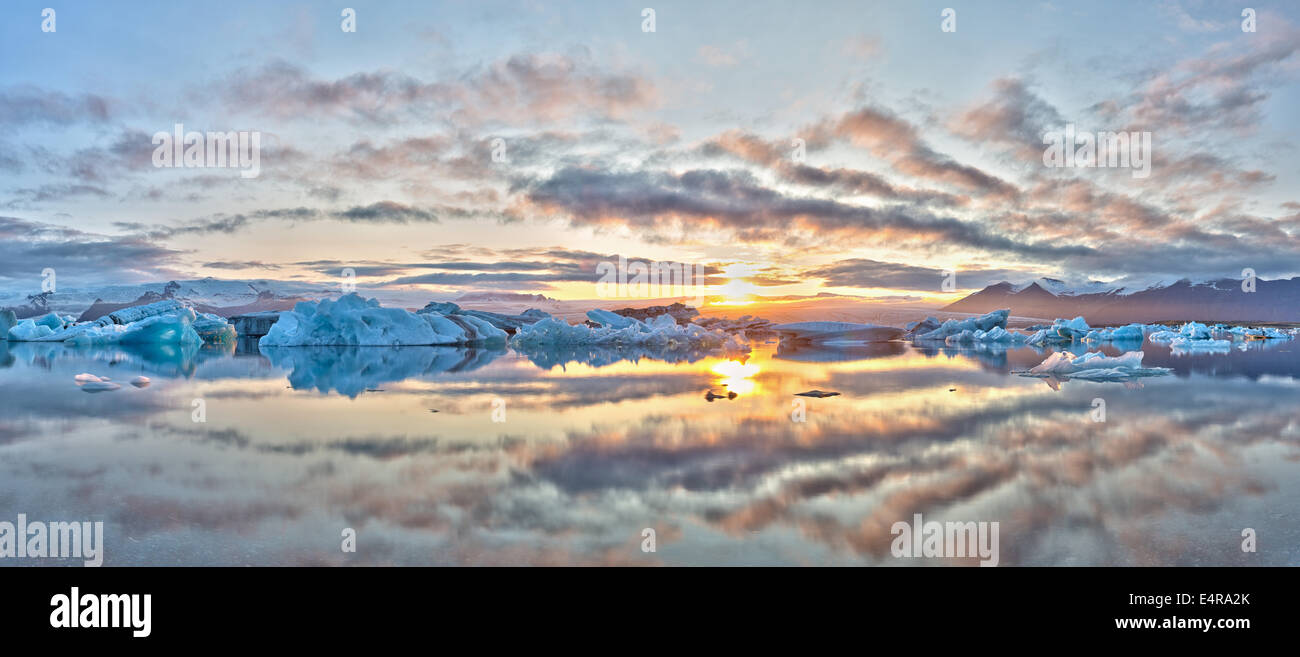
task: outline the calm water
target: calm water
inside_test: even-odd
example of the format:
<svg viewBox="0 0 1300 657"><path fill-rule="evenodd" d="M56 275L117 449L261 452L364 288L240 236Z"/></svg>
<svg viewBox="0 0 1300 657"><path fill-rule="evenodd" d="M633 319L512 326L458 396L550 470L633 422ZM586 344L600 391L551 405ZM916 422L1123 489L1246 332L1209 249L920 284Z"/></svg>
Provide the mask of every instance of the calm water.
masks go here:
<svg viewBox="0 0 1300 657"><path fill-rule="evenodd" d="M1172 367L1176 374L1132 383L1055 382L1017 376L1051 352L1025 348L1008 351L937 350L892 343L861 351L783 353L764 344L744 364L691 353L667 362L652 355L581 351L528 354L448 348L284 348L261 355L253 344L222 350L71 349L58 344L0 344L0 520L103 520L106 534L106 565L197 564L757 564L972 565L973 560L897 560L890 555L891 524L920 512L928 520L999 521L1002 565L1300 564L1300 343L1254 343L1250 351L1185 358L1148 344L1145 364ZM112 377L122 389L89 394L72 379L83 372ZM1241 531L1249 526L1258 534L1258 553L1241 552ZM357 531L357 552L340 550L343 528ZM792 396L813 388L843 393L825 400ZM656 529L656 552L641 551L643 528ZM806 402L806 422L792 421L795 399ZM1105 422L1093 420L1093 399L1105 400ZM126 385L137 374L153 380L146 389ZM195 422L195 400L201 400L206 422ZM737 396L706 401L708 389ZM5 565L63 563L4 559Z"/></svg>

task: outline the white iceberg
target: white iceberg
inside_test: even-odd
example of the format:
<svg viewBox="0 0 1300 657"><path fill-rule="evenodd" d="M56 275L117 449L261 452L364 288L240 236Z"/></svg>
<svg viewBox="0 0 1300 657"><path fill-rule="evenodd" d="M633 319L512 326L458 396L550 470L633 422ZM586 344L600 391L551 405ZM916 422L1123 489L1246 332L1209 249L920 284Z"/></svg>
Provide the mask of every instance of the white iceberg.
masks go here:
<svg viewBox="0 0 1300 657"><path fill-rule="evenodd" d="M1134 323L1125 326L1113 328L1099 328L1088 331L1083 340L1087 342L1108 342L1131 341L1143 341L1146 331L1146 325Z"/></svg>
<svg viewBox="0 0 1300 657"><path fill-rule="evenodd" d="M1051 331L1055 332L1058 337L1071 340L1082 339L1090 332L1091 328L1082 316L1078 316L1070 320L1058 319L1054 321Z"/></svg>
<svg viewBox="0 0 1300 657"><path fill-rule="evenodd" d="M1030 376L1048 376L1060 378L1079 378L1097 380L1133 378L1134 377L1163 375L1172 371L1167 368L1145 368L1141 366L1144 355L1143 351L1130 351L1111 358L1100 352L1090 352L1077 356L1069 352L1059 351L1050 355L1038 365L1030 369L1026 374Z"/></svg>
<svg viewBox="0 0 1300 657"><path fill-rule="evenodd" d="M966 330L954 335L949 335L944 342L949 345L972 344L1018 344L1027 342L1030 336L1014 331L1009 331L1001 327L996 326L988 331L976 330Z"/></svg>
<svg viewBox="0 0 1300 657"><path fill-rule="evenodd" d="M1232 348L1233 340L1207 339L1195 339L1184 337L1176 337L1171 340L1169 344L1172 352L1176 354L1182 352L1213 352L1228 353Z"/></svg>
<svg viewBox="0 0 1300 657"><path fill-rule="evenodd" d="M591 321L603 324L594 328L585 324L571 325L557 318L547 318L520 329L511 342L516 347L531 348L563 346L644 347L666 350L708 348L732 351L749 351L749 346L742 336L734 336L721 331L711 331L695 324L679 325L671 315L660 315L646 322L609 313L618 319L599 313L587 313ZM608 326L600 320L609 321Z"/></svg>
<svg viewBox="0 0 1300 657"><path fill-rule="evenodd" d="M987 332L995 328L1005 329L1009 315L1009 309L1000 309L978 317L959 320L950 319L946 321L935 330L916 336L917 341L946 341L949 336L959 335L967 331L973 332L978 331Z"/></svg>
<svg viewBox="0 0 1300 657"><path fill-rule="evenodd" d="M1178 338L1183 338L1191 340L1212 340L1212 330L1206 325L1196 322L1188 322L1176 331L1167 329L1163 327L1152 327L1161 329L1149 334L1148 339L1153 342L1170 342Z"/></svg>
<svg viewBox="0 0 1300 657"><path fill-rule="evenodd" d="M633 318L619 315L611 311L600 309L594 309L587 311L586 315L590 321L608 328L623 329L634 325L640 321ZM662 317L666 315L660 315L657 317Z"/></svg>
<svg viewBox="0 0 1300 657"><path fill-rule="evenodd" d="M506 341L506 332L479 318L459 315L444 315L434 312L414 313L398 308L382 308L376 299L366 300L353 292L336 300L306 301L297 303L293 310L282 313L266 335L260 339L259 346L398 346L463 345Z"/></svg>
<svg viewBox="0 0 1300 657"><path fill-rule="evenodd" d="M1290 339L1293 337L1290 333L1271 327L1256 328L1250 327L1238 327L1229 328L1226 332L1238 337L1245 339Z"/></svg>

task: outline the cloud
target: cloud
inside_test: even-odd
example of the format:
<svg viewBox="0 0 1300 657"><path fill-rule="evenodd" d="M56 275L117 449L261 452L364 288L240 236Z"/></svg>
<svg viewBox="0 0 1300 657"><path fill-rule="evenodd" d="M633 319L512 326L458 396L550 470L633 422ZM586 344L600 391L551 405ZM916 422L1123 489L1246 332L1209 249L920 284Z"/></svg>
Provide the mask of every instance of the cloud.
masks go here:
<svg viewBox="0 0 1300 657"><path fill-rule="evenodd" d="M740 232L748 230L804 228L820 232L820 236L832 240L843 234L883 237L930 246L945 244L1042 257L1087 253L1087 247L1024 242L991 233L977 224L933 215L903 206L879 208L852 205L833 200L809 197L791 197L760 185L751 174L741 171L693 170L678 174L651 172L612 173L567 167L550 177L527 185L527 199L544 211L562 214L581 224L618 223L647 230L659 227L664 220L688 220L695 228L708 227Z"/></svg>
<svg viewBox="0 0 1300 657"><path fill-rule="evenodd" d="M110 101L102 96L86 93L72 95L28 85L6 87L0 91L0 125L17 126L32 124L66 125L80 122L103 123L111 118Z"/></svg>
<svg viewBox="0 0 1300 657"><path fill-rule="evenodd" d="M46 268L54 268L61 281L106 282L143 281L170 277L170 268L182 252L157 245L141 237L110 237L13 217L0 216L0 278L20 287L39 288L40 271Z"/></svg>
<svg viewBox="0 0 1300 657"><path fill-rule="evenodd" d="M948 185L1004 202L1015 201L1020 193L1014 185L976 167L959 163L950 157L931 149L920 136L916 127L907 121L882 108L874 107L863 107L831 120L824 121L810 129L815 141L821 142L832 139L841 139L866 149L876 156L890 163L899 172L918 178Z"/></svg>
<svg viewBox="0 0 1300 657"><path fill-rule="evenodd" d="M357 73L333 80L315 78L300 67L281 61L239 71L229 78L226 103L232 110L255 111L278 117L330 116L373 123L394 123L423 120L447 120L459 125L474 125L487 122L532 123L582 117L610 118L653 104L658 96L653 84L635 74L604 72L586 58L554 54L518 54L466 73L453 81L426 82L391 70Z"/></svg>
<svg viewBox="0 0 1300 657"><path fill-rule="evenodd" d="M1024 81L1016 78L1001 78L993 82L993 97L960 113L947 124L953 133L975 142L991 142L1009 148L1023 161L1041 163L1043 148L1043 135L1050 130L1063 129L1065 121L1053 106L1029 90Z"/></svg>
<svg viewBox="0 0 1300 657"><path fill-rule="evenodd" d="M944 270L898 263L884 262L867 259L847 259L805 271L802 276L824 279L826 285L836 287L881 288L938 292L948 273ZM956 281L962 289L976 289L1005 280L1020 280L1033 277L1032 272L1002 269L962 268L957 271Z"/></svg>
<svg viewBox="0 0 1300 657"><path fill-rule="evenodd" d="M10 191L14 198L7 203L5 207L13 208L28 203L54 201L60 201L80 197L90 196L104 198L111 196L108 191L98 186L78 184L46 184L35 188L21 188Z"/></svg>

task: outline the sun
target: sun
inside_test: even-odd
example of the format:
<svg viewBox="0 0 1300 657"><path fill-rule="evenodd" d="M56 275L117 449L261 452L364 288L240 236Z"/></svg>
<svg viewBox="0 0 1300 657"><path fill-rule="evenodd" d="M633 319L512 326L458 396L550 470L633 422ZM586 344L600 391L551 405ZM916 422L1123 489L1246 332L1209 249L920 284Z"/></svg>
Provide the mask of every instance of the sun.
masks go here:
<svg viewBox="0 0 1300 657"><path fill-rule="evenodd" d="M756 302L752 297L761 290L758 286L750 282L748 278L757 274L757 265L750 263L733 263L723 267L721 275L729 280L714 287L714 294L723 298L713 301L711 305L746 305Z"/></svg>

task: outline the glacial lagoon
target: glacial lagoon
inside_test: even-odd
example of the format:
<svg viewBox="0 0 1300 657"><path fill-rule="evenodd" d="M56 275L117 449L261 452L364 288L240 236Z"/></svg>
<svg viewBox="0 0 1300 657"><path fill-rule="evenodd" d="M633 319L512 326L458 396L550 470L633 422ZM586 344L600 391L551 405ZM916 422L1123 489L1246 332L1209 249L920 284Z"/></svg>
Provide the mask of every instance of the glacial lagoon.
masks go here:
<svg viewBox="0 0 1300 657"><path fill-rule="evenodd" d="M890 555L891 525L921 512L927 520L999 522L1001 565L1297 565L1300 554L1300 342L1254 341L1227 354L1173 355L1166 346L1146 343L1144 365L1172 368L1172 374L1120 383L1021 377L1052 349L925 347L896 341L855 349L792 351L762 343L743 361L697 353L660 354L647 350L409 347L267 348L248 341L222 347L95 347L0 342L0 507L35 519L105 522L105 565L660 565L976 565L975 559L899 559ZM82 372L110 378L122 387L91 393L73 379ZM356 552L342 551L342 531L356 531ZM841 393L824 399L795 396L813 388ZM1257 535L1256 552L1242 551L1242 531ZM655 551L644 550L644 529L654 529ZM151 379L147 388L125 384L139 375Z"/></svg>

